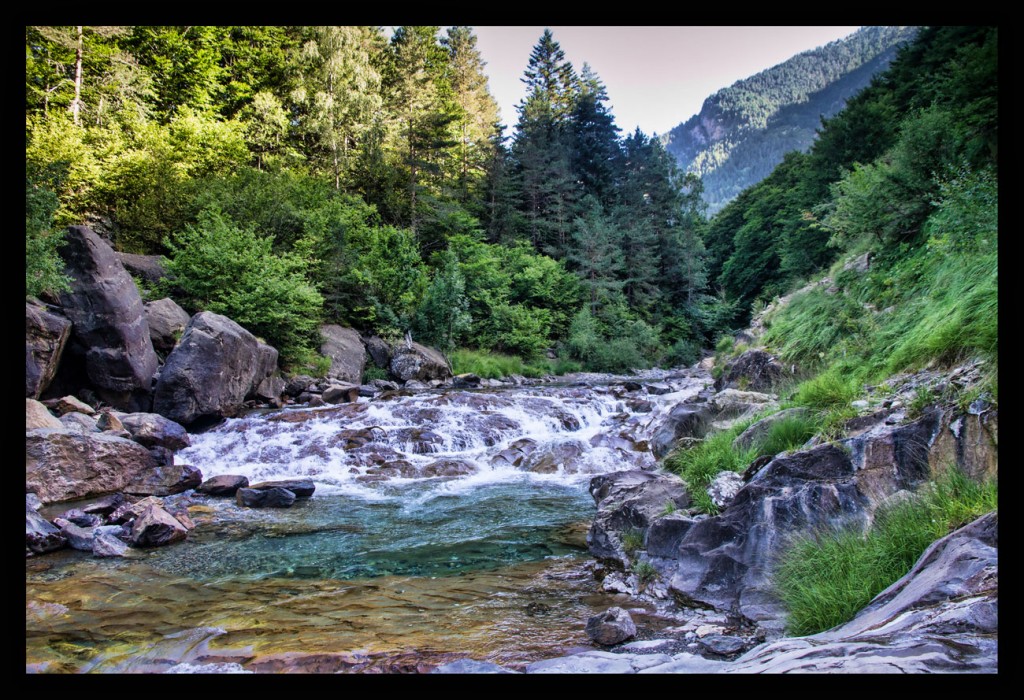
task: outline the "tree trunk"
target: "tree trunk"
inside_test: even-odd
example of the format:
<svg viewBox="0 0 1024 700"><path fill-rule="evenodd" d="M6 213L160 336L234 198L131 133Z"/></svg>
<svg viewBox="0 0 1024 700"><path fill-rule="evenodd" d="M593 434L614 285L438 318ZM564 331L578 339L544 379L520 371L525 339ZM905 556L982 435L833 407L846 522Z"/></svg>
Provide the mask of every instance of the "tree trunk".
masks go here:
<svg viewBox="0 0 1024 700"><path fill-rule="evenodd" d="M73 100L69 106L69 109L72 113L75 126L80 126L81 97L82 77L83 51L83 26L77 26L77 40L76 57L75 78L74 82L75 90L75 95Z"/></svg>

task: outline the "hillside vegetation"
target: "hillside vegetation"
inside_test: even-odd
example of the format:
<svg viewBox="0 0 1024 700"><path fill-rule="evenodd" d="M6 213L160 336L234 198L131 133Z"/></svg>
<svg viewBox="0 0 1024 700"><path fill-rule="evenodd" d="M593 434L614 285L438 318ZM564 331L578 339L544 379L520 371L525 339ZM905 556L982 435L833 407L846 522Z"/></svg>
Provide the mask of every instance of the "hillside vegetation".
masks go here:
<svg viewBox="0 0 1024 700"><path fill-rule="evenodd" d="M787 152L807 150L813 142L822 119L831 117L841 110L848 99L868 85L872 77L886 68L895 56L898 48L914 37L917 27L865 27L846 38L797 55L782 63L721 90L706 99L700 112L661 137L668 151L676 157L682 169L700 176L704 184L704 199L711 214L716 213L742 191L763 179L780 163Z"/></svg>

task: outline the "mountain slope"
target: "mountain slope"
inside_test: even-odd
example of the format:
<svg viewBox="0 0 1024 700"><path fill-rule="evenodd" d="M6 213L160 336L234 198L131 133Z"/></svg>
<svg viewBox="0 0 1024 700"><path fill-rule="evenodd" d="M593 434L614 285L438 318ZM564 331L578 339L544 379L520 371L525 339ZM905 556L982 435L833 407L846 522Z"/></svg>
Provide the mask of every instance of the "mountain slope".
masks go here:
<svg viewBox="0 0 1024 700"><path fill-rule="evenodd" d="M829 117L841 110L847 99L868 85L873 75L885 69L895 56L899 47L915 35L917 27L866 27L843 39L800 54L780 64L721 90L705 100L700 112L661 137L663 143L685 171L697 173L704 180L704 196L710 214L714 214L741 191L767 176L787 152L794 150L806 151L813 141L822 116Z"/></svg>

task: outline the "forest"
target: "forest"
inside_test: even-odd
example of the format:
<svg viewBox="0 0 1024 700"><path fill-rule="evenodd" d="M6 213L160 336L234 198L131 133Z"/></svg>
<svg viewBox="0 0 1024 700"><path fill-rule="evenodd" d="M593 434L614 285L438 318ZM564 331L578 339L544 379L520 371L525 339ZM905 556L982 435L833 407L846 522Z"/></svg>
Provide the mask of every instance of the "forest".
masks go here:
<svg viewBox="0 0 1024 700"><path fill-rule="evenodd" d="M745 324L754 310L852 253L870 251L876 262L862 302L886 307L954 254L992 271L977 294L995 304L997 117L996 29L992 27L927 27L838 115L823 121L809 153L793 152L769 175L708 220L698 177L683 174L657 138L617 128L601 78L586 64L574 68L549 30L524 59L527 92L511 130L499 122L474 35L469 27L402 26L389 37L376 27L50 27L26 29L26 288L33 295L59 290L64 282L55 252L64 225L86 222L123 252L166 255L171 282L149 294L170 294L190 312L204 309L227 314L280 349L284 366L294 370L315 365L319 323L334 322L393 339L406 334L450 353L460 348L519 357L534 371L581 369L604 371L694 363L720 336ZM960 333L952 345L995 352L994 324ZM839 309L838 337L867 323L864 310ZM792 351L794 358L821 360L832 346Z"/></svg>

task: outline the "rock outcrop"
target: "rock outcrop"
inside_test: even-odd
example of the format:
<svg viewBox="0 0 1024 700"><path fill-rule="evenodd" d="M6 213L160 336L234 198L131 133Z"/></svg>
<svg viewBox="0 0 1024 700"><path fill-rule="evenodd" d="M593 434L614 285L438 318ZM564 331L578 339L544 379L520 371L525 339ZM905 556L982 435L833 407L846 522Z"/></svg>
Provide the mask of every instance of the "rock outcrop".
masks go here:
<svg viewBox="0 0 1024 700"><path fill-rule="evenodd" d="M55 377L63 351L71 330L71 322L63 316L52 311L36 300L28 300L26 304L26 396L38 399Z"/></svg>
<svg viewBox="0 0 1024 700"><path fill-rule="evenodd" d="M209 312L201 312L192 317L180 341L168 357L158 380L154 397L153 411L187 427L203 419L215 419L237 414L246 398L269 374L266 348L272 351L276 362L276 350L258 342L255 336L227 317Z"/></svg>
<svg viewBox="0 0 1024 700"><path fill-rule="evenodd" d="M774 357L763 350L758 349L747 351L725 366L722 375L714 382L715 389L719 391L731 388L747 391L764 392L771 391L774 387L787 373L785 367Z"/></svg>
<svg viewBox="0 0 1024 700"><path fill-rule="evenodd" d="M158 360L151 341L141 298L134 283L108 244L86 227L70 226L59 251L66 266L65 271L72 279L71 290L60 294L60 303L64 313L73 325L67 351L84 358L84 370L90 384L107 403L124 410L149 410L152 394L152 382L158 366Z"/></svg>
<svg viewBox="0 0 1024 700"><path fill-rule="evenodd" d="M322 342L320 350L322 355L331 358L331 364L326 377L338 380L342 383L357 385L361 383L367 356L366 350L358 332L353 329L331 324L327 324L320 327Z"/></svg>
<svg viewBox="0 0 1024 700"><path fill-rule="evenodd" d="M151 341L155 350L164 356L172 351L177 341L182 335L190 319L190 315L169 297L145 303L144 307L146 319L149 327Z"/></svg>
<svg viewBox="0 0 1024 700"><path fill-rule="evenodd" d="M401 343L394 348L390 364L390 371L398 380L405 382L412 380L423 381L452 379L452 372L444 356L438 350L415 343L407 344Z"/></svg>
<svg viewBox="0 0 1024 700"><path fill-rule="evenodd" d="M164 265L164 257L159 255L144 255L116 252L115 256L124 268L132 275L138 277L151 284L158 282L167 275Z"/></svg>

